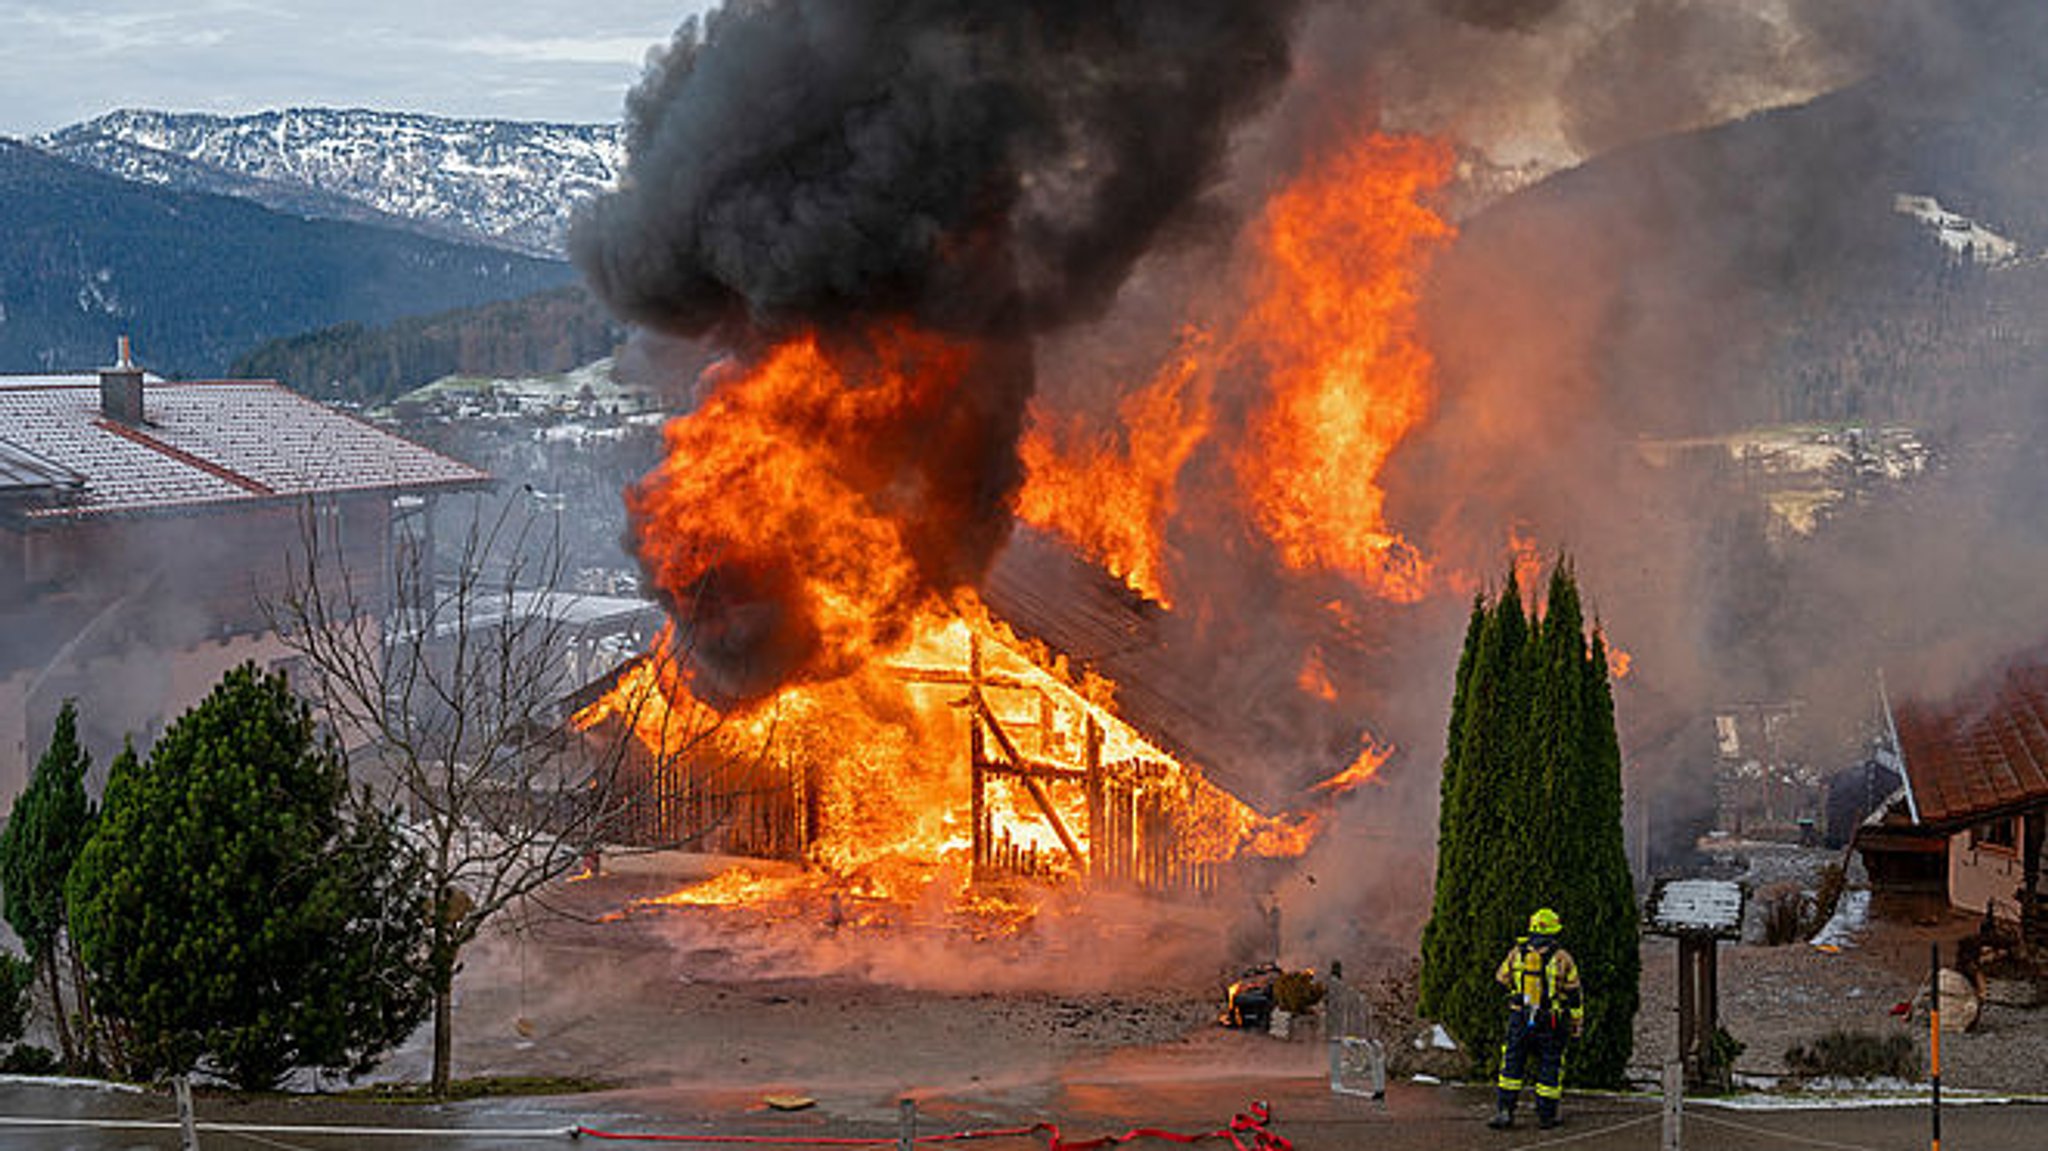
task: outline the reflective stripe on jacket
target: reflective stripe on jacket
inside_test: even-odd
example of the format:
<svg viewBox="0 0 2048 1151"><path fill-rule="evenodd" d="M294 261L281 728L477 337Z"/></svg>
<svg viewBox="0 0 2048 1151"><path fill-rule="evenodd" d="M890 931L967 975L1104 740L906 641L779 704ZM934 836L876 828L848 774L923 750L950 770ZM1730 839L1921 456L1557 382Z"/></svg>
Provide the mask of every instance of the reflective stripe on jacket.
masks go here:
<svg viewBox="0 0 2048 1151"><path fill-rule="evenodd" d="M1524 1006L1554 1014L1562 1008L1574 1022L1583 1018L1583 994L1575 961L1562 947L1533 945L1525 936L1506 956L1497 970L1496 980L1518 997Z"/></svg>

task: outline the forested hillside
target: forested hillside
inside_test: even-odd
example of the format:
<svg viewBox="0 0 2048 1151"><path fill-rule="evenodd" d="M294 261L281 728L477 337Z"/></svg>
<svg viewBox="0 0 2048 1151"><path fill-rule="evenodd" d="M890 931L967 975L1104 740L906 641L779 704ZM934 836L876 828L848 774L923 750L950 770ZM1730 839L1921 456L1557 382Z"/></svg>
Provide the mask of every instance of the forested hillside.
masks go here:
<svg viewBox="0 0 2048 1151"><path fill-rule="evenodd" d="M275 379L321 400L377 405L447 375L518 377L559 373L612 354L626 333L579 283L525 297L422 317L408 317L380 326L350 323L278 339L240 356L230 367L231 376Z"/></svg>
<svg viewBox="0 0 2048 1151"><path fill-rule="evenodd" d="M151 370L184 378L218 375L250 348L280 336L348 322L374 325L496 299L516 298L573 280L568 264L358 224L298 219L231 198L180 192L117 180L12 142L0 143L0 269L0 372L31 372L88 369L110 360L118 335L131 335L137 355Z"/></svg>

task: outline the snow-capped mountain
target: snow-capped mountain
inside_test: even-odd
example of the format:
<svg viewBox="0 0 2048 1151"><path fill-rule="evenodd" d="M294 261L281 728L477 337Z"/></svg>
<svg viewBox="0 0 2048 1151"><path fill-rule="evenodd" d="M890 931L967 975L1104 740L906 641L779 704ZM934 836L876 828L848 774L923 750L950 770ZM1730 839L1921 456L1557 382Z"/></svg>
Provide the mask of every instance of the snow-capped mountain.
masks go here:
<svg viewBox="0 0 2048 1151"><path fill-rule="evenodd" d="M180 189L234 195L302 216L357 219L379 218L442 234L560 258L566 226L575 203L613 183L625 158L621 126L451 119L413 113L306 108L234 117L126 109L40 136L32 143L61 157L126 178Z"/></svg>

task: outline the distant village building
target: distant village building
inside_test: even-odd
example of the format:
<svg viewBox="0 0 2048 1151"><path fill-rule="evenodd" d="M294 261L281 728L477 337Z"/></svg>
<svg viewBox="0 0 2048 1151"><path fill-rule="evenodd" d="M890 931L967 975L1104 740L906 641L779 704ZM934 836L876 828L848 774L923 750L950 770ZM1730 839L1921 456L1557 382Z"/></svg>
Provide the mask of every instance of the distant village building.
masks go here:
<svg viewBox="0 0 2048 1151"><path fill-rule="evenodd" d="M80 731L99 773L130 736L143 748L165 725L203 697L225 670L245 661L276 667L289 654L267 623L261 599L278 591L309 508L330 531L365 603L384 604L395 531L426 530L436 497L489 486L490 475L265 381L172 382L146 374L130 360L124 339L118 364L95 373L0 377L0 812L19 794L66 698L78 700Z"/></svg>
<svg viewBox="0 0 2048 1151"><path fill-rule="evenodd" d="M1717 708L1713 714L1716 755L1717 828L1739 837L1790 840L1811 838L1816 832L1820 802L1820 782L1812 768L1795 753L1801 742L1794 735L1803 706L1797 701L1728 704Z"/></svg>
<svg viewBox="0 0 2048 1151"><path fill-rule="evenodd" d="M2040 859L2044 828L2048 828L2048 661L2016 665L1945 702L1902 701L1890 709L1904 780L1898 794L1860 829L1854 839L1873 880L1874 908L1881 913L1923 915L1956 909L2017 920L2041 892Z"/></svg>

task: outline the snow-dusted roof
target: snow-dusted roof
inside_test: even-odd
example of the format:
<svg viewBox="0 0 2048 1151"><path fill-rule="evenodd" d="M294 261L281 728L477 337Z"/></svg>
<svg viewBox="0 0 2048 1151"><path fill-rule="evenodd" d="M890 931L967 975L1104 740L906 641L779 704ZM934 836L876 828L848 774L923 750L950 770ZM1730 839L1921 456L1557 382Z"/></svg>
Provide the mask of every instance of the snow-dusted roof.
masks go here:
<svg viewBox="0 0 2048 1151"><path fill-rule="evenodd" d="M201 504L365 490L410 490L469 487L488 483L488 474L266 381L144 382L143 423L130 426L103 416L98 375L0 376L0 459L34 460L47 473L81 479L61 500L25 510L30 518L150 511Z"/></svg>
<svg viewBox="0 0 2048 1151"><path fill-rule="evenodd" d="M1652 932L1669 935L1709 935L1732 937L1739 936L1743 917L1745 894L1741 884L1733 881L1702 879L1674 879L1658 884L1649 901L1647 918Z"/></svg>

